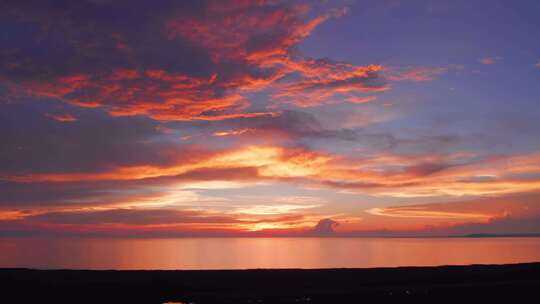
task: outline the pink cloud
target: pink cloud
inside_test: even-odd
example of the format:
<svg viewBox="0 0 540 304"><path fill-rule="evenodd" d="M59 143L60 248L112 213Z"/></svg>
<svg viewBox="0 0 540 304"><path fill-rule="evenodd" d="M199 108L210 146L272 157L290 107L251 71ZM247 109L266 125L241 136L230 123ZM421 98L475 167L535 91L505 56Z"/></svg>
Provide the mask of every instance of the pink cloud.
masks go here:
<svg viewBox="0 0 540 304"><path fill-rule="evenodd" d="M431 81L436 77L447 73L451 71L455 71L464 69L463 65L454 64L446 67L417 67L395 68L389 68L385 69L385 75L389 80L398 81L413 81L418 82Z"/></svg>
<svg viewBox="0 0 540 304"><path fill-rule="evenodd" d="M65 123L73 122L78 120L79 119L74 116L66 113L67 114L46 114L46 116L50 117L50 118L59 122L67 122Z"/></svg>
<svg viewBox="0 0 540 304"><path fill-rule="evenodd" d="M363 97L351 97L347 98L347 101L351 103L359 104L368 103L376 100L378 98L375 96L367 96Z"/></svg>
<svg viewBox="0 0 540 304"><path fill-rule="evenodd" d="M498 56L493 56L495 57L486 57L482 58L479 60L482 64L487 65L492 65L498 63L500 60L501 62L503 58Z"/></svg>

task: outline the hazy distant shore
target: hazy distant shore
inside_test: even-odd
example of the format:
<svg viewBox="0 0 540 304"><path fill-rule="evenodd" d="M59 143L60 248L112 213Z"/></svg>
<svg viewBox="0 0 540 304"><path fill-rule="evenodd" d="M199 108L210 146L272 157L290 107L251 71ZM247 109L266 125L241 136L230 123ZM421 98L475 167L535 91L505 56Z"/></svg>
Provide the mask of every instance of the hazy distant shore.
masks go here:
<svg viewBox="0 0 540 304"><path fill-rule="evenodd" d="M383 268L361 269L329 269L237 270L167 271L111 271L4 269L0 269L0 281L3 297L16 299L18 303L42 302L59 303L162 303L168 302L185 303L355 303L370 299L398 299L402 300L475 298L490 299L510 298L519 301L536 295L540 287L540 262L526 264Z"/></svg>

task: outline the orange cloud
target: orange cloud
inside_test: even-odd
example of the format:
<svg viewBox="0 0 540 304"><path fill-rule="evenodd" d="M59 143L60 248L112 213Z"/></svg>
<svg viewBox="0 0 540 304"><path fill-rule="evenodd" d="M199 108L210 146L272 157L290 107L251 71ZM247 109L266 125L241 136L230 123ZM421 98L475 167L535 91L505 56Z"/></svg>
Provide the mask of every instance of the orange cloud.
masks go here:
<svg viewBox="0 0 540 304"><path fill-rule="evenodd" d="M387 79L395 81L413 81L418 82L431 81L436 77L443 74L447 73L453 70L462 70L464 67L461 65L451 65L447 67L418 67L396 68L389 68L385 70L385 75Z"/></svg>
<svg viewBox="0 0 540 304"><path fill-rule="evenodd" d="M270 206L258 205L237 209L232 212L222 212L172 208L126 207L115 206L32 211L33 212L0 212L0 226L4 232L17 231L48 233L88 234L108 236L129 235L136 235L140 237L165 236L230 235L270 236L319 235L353 236L368 235L424 235L441 236L480 233L523 233L540 231L540 208L537 203L538 192L453 202L374 208L368 209L356 216L304 213L318 205L274 205Z"/></svg>
<svg viewBox="0 0 540 304"><path fill-rule="evenodd" d="M307 216L297 213L295 209L288 209L286 214L273 212L265 214L257 213L223 213L184 209L112 208L103 208L99 209L81 209L45 211L13 215L0 212L0 227L7 232L11 230L42 233L87 234L110 236L120 235L146 237L156 236L207 235L253 235L253 233L274 234L300 233L313 226L322 216Z"/></svg>
<svg viewBox="0 0 540 304"><path fill-rule="evenodd" d="M332 187L352 192L369 193L374 195L402 197L485 195L498 195L536 190L540 188L540 179L527 177L540 172L540 154L536 153L519 156L505 156L491 157L479 160L472 155L464 153L457 153L445 155L381 155L367 156L357 159L345 158L339 155L312 151L302 148L289 148L266 145L252 145L224 151L196 153L191 157L183 153L183 158L169 165L142 165L118 167L106 172L90 172L49 174L3 175L0 179L23 183L42 182L76 182L110 180L138 180L169 177L179 178L204 170L209 171L250 169L235 177L236 179L247 178L254 180L285 180L313 186ZM214 181L227 180L218 175L209 174L205 179Z"/></svg>
<svg viewBox="0 0 540 304"><path fill-rule="evenodd" d="M347 98L347 101L351 103L359 104L368 103L374 101L378 97L374 96L367 96L365 97L351 97Z"/></svg>
<svg viewBox="0 0 540 304"><path fill-rule="evenodd" d="M418 205L398 206L379 208L372 208L365 211L367 215L363 217L363 221L348 229L373 230L377 227L385 227L391 232L408 231L409 235L458 235L480 233L527 233L540 231L540 226L538 220L540 216L540 208L536 202L538 198L538 192L515 194L498 197L491 197L453 202L433 203Z"/></svg>
<svg viewBox="0 0 540 304"><path fill-rule="evenodd" d="M248 146L243 148L204 155L200 155L190 160L185 160L174 165L165 167L147 165L116 168L112 171L96 173L36 174L17 176L3 176L2 179L18 182L66 182L112 180L138 180L152 178L177 176L204 169L218 170L232 168L255 168L258 177L263 179L307 177L321 175L324 167L334 157L298 148L285 149L280 147L264 146Z"/></svg>
<svg viewBox="0 0 540 304"><path fill-rule="evenodd" d="M30 94L58 98L76 106L94 108L99 106L114 116L145 115L157 120L205 120L209 121L279 115L279 113L263 111L254 112L248 111L251 104L243 94L254 90L269 89L274 102L283 102L303 107L346 101L345 97L354 99L355 93L370 93L386 91L391 88L378 75L382 67L377 65L358 66L321 59L306 58L295 49L296 45L311 34L315 28L331 18L339 17L347 13L347 8L332 9L314 16L309 15L310 7L308 3L240 2L232 0L219 3L206 3L196 7L198 13L186 14L181 6L172 5L170 13L152 19L153 10L144 14L148 20L136 20L150 29L135 38L122 27L92 34L92 41L79 41L80 37L86 35L87 25L76 22L71 26L73 45L69 44L66 53L73 54L69 61L77 63L65 69L58 69L48 61L44 62L36 58L34 77L25 77L11 80L26 89ZM90 66L79 45L96 45L96 49L88 50L100 60L111 64ZM44 16L43 21L53 28L63 26ZM78 8L66 8L65 14L77 14ZM42 76L38 71L55 71ZM279 83L286 76L293 76Z"/></svg>
<svg viewBox="0 0 540 304"><path fill-rule="evenodd" d="M236 129L238 130L223 131L215 132L211 135L214 136L218 137L231 136L235 136L244 134L249 133L255 132L257 130L250 128L246 128L244 129Z"/></svg>
<svg viewBox="0 0 540 304"><path fill-rule="evenodd" d="M270 86L277 80L291 73L298 73L307 79L294 81L284 86L272 86L278 92L274 95L281 100L301 106L306 106L320 104L335 94L353 92L376 92L388 89L384 84L375 84L372 78L376 78L377 66L357 67L344 63L334 63L327 60L318 60L299 58L291 56L290 49L306 37L319 25L332 17L338 17L346 13L346 9L335 10L309 20L304 21L298 18L308 12L308 5L294 5L286 9L279 6L268 8L267 14L252 16L250 10L259 8L257 4L251 5L241 5L237 8L224 9L219 6L210 6L209 11L218 15L210 21L192 20L173 20L168 25L169 37L173 39L179 36L186 38L210 50L214 61L218 62L227 59L241 59L261 68L273 70L267 78L256 78L246 76L233 84L241 90L259 89ZM253 46L253 33L261 32L265 36L269 28L280 33L272 37L272 43L262 43L261 47ZM293 101L289 101L287 97L298 96ZM304 92L310 90L315 91L315 87L319 87L316 92ZM303 93L308 96L302 97Z"/></svg>
<svg viewBox="0 0 540 304"><path fill-rule="evenodd" d="M215 80L215 75L207 79L200 79L181 74L171 74L162 70L148 70L143 74L133 70L118 70L110 73L108 77L94 78L89 75L79 75L64 77L46 82L32 83L27 84L36 94L45 96L61 98L75 105L85 107L106 107L111 115L118 116L146 115L159 120L220 120L236 118L246 118L262 116L274 116L280 114L275 112L243 112L251 103L237 93L222 97L215 97L210 91L204 92L204 88L212 84Z"/></svg>
<svg viewBox="0 0 540 304"><path fill-rule="evenodd" d="M278 100L293 104L300 107L307 107L316 106L327 103L336 103L335 95L345 95L357 93L371 93L388 91L390 87L382 81L377 72L382 71L382 66L376 65L371 65L364 67L357 67L345 64L337 64L335 65L324 62L322 66L313 65L312 63L302 65L297 69L309 77L303 80L279 87L274 97ZM326 71L331 68L336 70L330 73Z"/></svg>
<svg viewBox="0 0 540 304"><path fill-rule="evenodd" d="M169 39L180 37L191 40L195 44L200 45L209 50L214 61L220 61L226 58L242 59L258 65L271 65L277 60L283 60L289 57L289 49L308 36L318 26L332 17L338 17L346 13L346 9L335 10L308 20L303 20L299 17L306 15L310 7L306 4L276 5L268 5L264 3L253 2L249 3L220 5L213 4L206 7L207 13L213 17L204 21L197 17L170 20L167 25L167 31ZM261 45L253 45L253 37L258 35L272 35L271 41L260 41ZM276 34L268 33L269 29ZM261 13L260 8L264 9L264 13Z"/></svg>
<svg viewBox="0 0 540 304"><path fill-rule="evenodd" d="M45 114L50 118L59 122L73 122L78 120L75 116L65 113L67 114Z"/></svg>
<svg viewBox="0 0 540 304"><path fill-rule="evenodd" d="M390 217L405 218L415 218L440 219L463 219L486 220L490 218L490 215L479 213L471 213L457 212L443 211L431 210L424 206L408 206L404 207L382 208L374 208L366 210L366 212L373 215Z"/></svg>
<svg viewBox="0 0 540 304"><path fill-rule="evenodd" d="M504 58L497 56L493 56L495 57L486 57L482 58L478 61L481 61L479 62L485 65L491 65L495 64L503 59Z"/></svg>
<svg viewBox="0 0 540 304"><path fill-rule="evenodd" d="M153 14L161 14L160 10L145 12L145 20L136 20L150 30L135 37L123 28L106 29L102 34L102 28L93 28L90 36L87 25L77 21L70 26L70 44L62 45L73 58L64 59L74 63L61 70L50 60L44 61L31 53L25 54L31 64L16 64L24 55L13 58L14 64L2 80L15 83L25 88L30 94L58 98L76 106L93 108L100 107L115 116L146 115L158 120L218 120L278 115L273 112L248 112L250 102L241 94L247 91L264 88L294 71L287 65L301 59L292 60L292 49L318 26L330 18L340 16L346 13L345 9L332 10L308 19L309 4L228 1L217 4L213 2L197 6L197 13L185 14L183 6L172 5L170 14L159 15L161 22L156 22ZM33 12L40 16L45 11L60 11L68 16L80 13L77 7L61 8L45 6L42 11ZM38 21L48 24L39 29L49 28L53 31L64 26L59 20L52 20L46 14ZM26 70L18 71L21 65L30 66L37 71L30 78ZM89 65L86 56L94 56L105 65ZM10 79L17 71L28 76ZM85 45L96 45L90 50L80 50ZM86 11L88 18L100 18ZM89 36L88 41L78 41L83 36ZM48 41L51 45L56 46L57 41ZM23 8L15 7L14 11L21 14L18 10Z"/></svg>

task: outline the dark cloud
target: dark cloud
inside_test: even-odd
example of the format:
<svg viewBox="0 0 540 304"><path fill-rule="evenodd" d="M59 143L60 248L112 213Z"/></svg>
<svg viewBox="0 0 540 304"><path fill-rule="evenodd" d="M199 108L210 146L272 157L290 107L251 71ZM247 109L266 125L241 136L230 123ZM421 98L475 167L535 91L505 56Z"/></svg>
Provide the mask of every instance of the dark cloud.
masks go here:
<svg viewBox="0 0 540 304"><path fill-rule="evenodd" d="M456 225L450 228L436 228L428 233L443 235L480 235L484 234L489 235L509 235L514 234L518 235L535 234L540 234L540 215L514 217L510 215L504 217L493 219L486 223L480 223Z"/></svg>
<svg viewBox="0 0 540 304"><path fill-rule="evenodd" d="M61 211L54 211L36 214L28 212L18 219L0 220L0 236L89 236L114 237L118 236L129 237L161 237L226 236L258 236L265 235L265 231L255 231L247 230L241 226L247 227L262 223L279 223L292 224L300 222L305 218L301 215L269 216L247 218L238 216L233 214L217 213L196 210L162 209L144 209L140 208L124 209ZM279 232L285 235L299 235L297 231L289 231L284 229Z"/></svg>
<svg viewBox="0 0 540 304"><path fill-rule="evenodd" d="M167 144L146 142L151 138L159 134L156 123L150 119L138 117L115 119L100 111L92 110L78 110L71 107L62 107L60 103L37 101L32 101L3 104L0 113L0 137L3 141L0 150L0 171L3 175L45 172L92 172L104 170L116 166L126 166L144 163L165 164L172 159L163 151ZM48 114L58 112L63 114L66 110L76 114L78 120L68 123L64 123L50 118Z"/></svg>
<svg viewBox="0 0 540 304"><path fill-rule="evenodd" d="M452 225L445 227L427 227L427 233L435 234L458 235L481 234L536 234L540 233L540 206L538 203L540 196L540 192L526 192L495 197L486 198L455 203L448 203L449 209L453 205L458 207L463 210L476 210L480 212L490 213L494 215L488 221L482 222L458 224Z"/></svg>
<svg viewBox="0 0 540 304"><path fill-rule="evenodd" d="M139 225L162 224L199 223L212 223L221 224L242 222L230 216L206 214L205 212L163 209L111 209L113 210L93 211L53 212L24 217L24 221L33 222L38 222L54 224L118 224Z"/></svg>
<svg viewBox="0 0 540 304"><path fill-rule="evenodd" d="M127 68L137 64L154 69L162 68L171 71L185 72L191 75L209 75L210 68L204 69L210 62L205 51L184 41L163 39L163 24L170 18L202 14L204 3L197 1L160 1L160 5L143 1L98 1L86 0L74 2L68 1L44 0L46 1L3 1L1 9L6 31L2 38L3 48L2 72L11 74L3 76L21 80L52 78L77 74L94 74L110 71L116 68ZM183 55L191 60L174 60Z"/></svg>
<svg viewBox="0 0 540 304"><path fill-rule="evenodd" d="M540 233L540 207L537 203L540 196L540 192L524 192L526 193L509 194L496 197L489 197L451 202L446 202L378 208L376 214L398 221L415 219L420 220L438 220L438 224L427 224L412 231L401 231L389 229L383 233L371 231L357 232L351 232L351 234L376 235L391 235L446 236L460 236L476 234L535 234Z"/></svg>
<svg viewBox="0 0 540 304"><path fill-rule="evenodd" d="M171 176L139 180L60 182L53 184L46 182L25 183L7 182L0 182L0 207L5 208L63 207L70 206L84 207L89 206L105 206L121 202L135 202L146 197L158 196L163 193L159 189L174 184L204 181L223 180L246 181L258 179L258 174L256 168L247 168L205 169L195 170L176 176Z"/></svg>
<svg viewBox="0 0 540 304"><path fill-rule="evenodd" d="M314 228L308 231L308 234L320 236L327 236L336 235L336 231L333 229L339 225L339 223L331 219L321 219Z"/></svg>
<svg viewBox="0 0 540 304"><path fill-rule="evenodd" d="M201 211L166 209L109 209L111 210L91 211L73 211L51 212L34 215L29 215L24 217L23 221L28 222L36 222L52 224L75 224L79 225L94 224L124 224L128 225L179 224L228 224L251 223L272 223L298 221L304 218L300 215L276 217L261 219L239 219L232 215L220 214L215 214Z"/></svg>
<svg viewBox="0 0 540 304"><path fill-rule="evenodd" d="M453 166L452 165L443 163L423 163L411 166L406 169L407 173L411 174L415 176L424 176L431 175L449 168Z"/></svg>
<svg viewBox="0 0 540 304"><path fill-rule="evenodd" d="M328 147L327 142L337 142L334 148L338 148L345 142L357 144L367 148L371 151L378 153L388 151L405 154L430 153L443 152L453 148L464 141L459 135L449 134L434 135L416 134L397 135L393 131L379 130L375 127L340 128L330 129L322 123L318 117L310 112L295 110L284 110L278 117L259 117L248 120L232 120L225 122L214 122L201 128L209 128L211 133L216 130L234 133L235 129L239 138L246 138L252 141L263 139L270 139L276 141L293 141L298 144L322 148L316 144L320 143L324 147Z"/></svg>

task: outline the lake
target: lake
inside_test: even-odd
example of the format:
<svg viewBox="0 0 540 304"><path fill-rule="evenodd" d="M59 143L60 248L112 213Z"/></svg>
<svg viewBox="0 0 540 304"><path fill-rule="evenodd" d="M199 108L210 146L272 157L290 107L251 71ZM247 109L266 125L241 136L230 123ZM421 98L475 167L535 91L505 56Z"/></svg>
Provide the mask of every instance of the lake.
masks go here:
<svg viewBox="0 0 540 304"><path fill-rule="evenodd" d="M167 239L85 239L10 238L0 240L0 267L22 267L46 269L240 269L267 268L354 268L410 266L457 265L480 264L498 264L540 261L540 238L189 238Z"/></svg>

